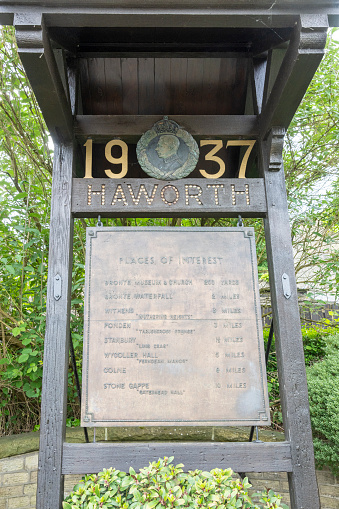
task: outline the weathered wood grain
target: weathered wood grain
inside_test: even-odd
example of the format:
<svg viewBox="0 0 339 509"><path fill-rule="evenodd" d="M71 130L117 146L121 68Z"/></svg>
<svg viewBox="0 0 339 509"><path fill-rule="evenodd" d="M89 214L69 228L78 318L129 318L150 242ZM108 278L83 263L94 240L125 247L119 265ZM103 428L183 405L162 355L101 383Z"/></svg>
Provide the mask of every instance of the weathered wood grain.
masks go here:
<svg viewBox="0 0 339 509"><path fill-rule="evenodd" d="M170 99L168 91L169 91L171 84L170 78L171 72L171 68L170 63L167 59L159 58L155 58L155 63L154 82L155 88L154 99L154 103L157 104L158 112L159 114L166 115L166 112L170 111Z"/></svg>
<svg viewBox="0 0 339 509"><path fill-rule="evenodd" d="M208 77L205 73L205 80L214 90L209 95L203 94L203 82L202 78L204 62L211 58L190 58L186 55L179 58L170 52L167 44L162 44L167 49L164 53L167 57L164 62L169 72L168 78L164 73L165 82L161 83L156 75L157 63L165 58L154 58L151 48L147 57L132 58L133 53L125 58L118 58L111 51L111 58L105 58L99 54L97 44L93 42L96 56L94 59L89 51L86 59L80 58L87 63L88 73L84 78L82 89L84 99L87 105L87 94L91 99L92 110L86 109L87 114L96 115L113 115L120 114L114 102L104 101L111 89L111 80L107 81L107 76L113 74L119 64L122 70L122 91L123 105L122 114L129 115L156 115L163 110L165 115L189 115L212 114L217 113L222 115L229 114L235 115L244 113L245 93L247 85L246 75L248 66L248 58L237 58L236 54L229 58L212 59L217 61L218 66L211 66ZM132 36L137 39L133 46L142 47L143 43L140 39L146 38L145 32L136 31ZM112 37L112 31L103 34L105 38ZM166 39L165 34L159 33L160 40ZM78 51L82 54L82 44L78 44ZM180 44L190 47L190 43L184 41ZM104 51L104 56L110 48L110 44ZM180 36L183 32L172 30ZM124 37L124 32L120 30L120 37ZM92 47L90 41L85 47ZM157 86L162 93L158 93Z"/></svg>
<svg viewBox="0 0 339 509"><path fill-rule="evenodd" d="M206 2L190 0L181 3L178 9L178 0L173 0L164 7L163 3L155 0L136 7L135 0L127 0L112 4L110 0L95 3L90 0L70 4L66 1L50 0L46 2L31 0L22 0L15 4L10 0L2 0L0 7L0 21L4 24L12 24L14 13L24 14L28 12L43 13L47 26L74 27L111 27L142 26L146 27L163 26L171 27L176 26L195 26L201 28L209 26L240 28L256 28L264 26L275 28L293 26L301 12L329 15L330 26L339 26L339 5L338 0L325 0L321 2L314 0L287 3L267 1L259 2L254 0L247 4L233 1L229 4L223 3L222 7L219 0L214 0L206 6Z"/></svg>
<svg viewBox="0 0 339 509"><path fill-rule="evenodd" d="M138 58L138 97L139 103L138 114L148 114L153 107L154 102L155 86L155 79L154 58Z"/></svg>
<svg viewBox="0 0 339 509"><path fill-rule="evenodd" d="M286 193L284 173L282 168L278 171L269 171L271 146L269 141L262 144L263 154L263 168L268 208L267 217L264 221L272 303L276 350L280 387L280 392L286 440L290 441L293 470L289 475L291 505L292 509L310 508L319 509L319 497L315 473L313 446L310 419L304 358L296 283ZM284 273L288 275L292 294L288 300L284 295L282 281L282 277Z"/></svg>
<svg viewBox="0 0 339 509"><path fill-rule="evenodd" d="M132 443L114 443L73 444L65 443L63 447L63 465L62 470L63 474L75 474L96 473L105 468L113 467L126 472L130 466L137 469L147 466L150 461L155 461L164 456L174 456L174 463L184 463L185 471L198 469L209 470L216 468L231 468L237 472L252 472L291 471L290 445L286 442L274 443L253 443L244 442L232 443L218 442L214 443L208 442L168 443L144 443L140 442Z"/></svg>
<svg viewBox="0 0 339 509"><path fill-rule="evenodd" d="M70 105L62 81L52 48L42 18L39 22L39 17L33 14L25 17L16 15L14 18L19 54L24 67L31 84L40 107L44 113L44 117L51 134L55 141L62 139L65 141L70 141L73 135L72 128L72 118Z"/></svg>
<svg viewBox="0 0 339 509"><path fill-rule="evenodd" d="M105 59L88 58L88 81L84 84L87 90L89 82L93 85L90 88L90 93L92 105L92 111L96 111L99 115L106 114L107 112L106 88L105 85Z"/></svg>
<svg viewBox="0 0 339 509"><path fill-rule="evenodd" d="M79 96L79 69L78 60L74 58L70 57L67 60L67 78L69 93L70 107L72 116L74 116L77 112Z"/></svg>
<svg viewBox="0 0 339 509"><path fill-rule="evenodd" d="M106 90L107 104L108 108L105 114L108 114L109 111L113 111L117 114L123 114L122 84L122 76L121 61L118 59L110 58L109 65L107 65L107 61L105 59L105 78Z"/></svg>
<svg viewBox="0 0 339 509"><path fill-rule="evenodd" d="M108 141L116 137L122 137L128 141L135 141L156 122L164 118L160 115L78 115L75 120L74 129L75 136L82 142L86 141L88 137L92 138L94 142L103 142ZM231 138L240 137L245 137L254 138L258 136L259 132L257 127L258 123L256 115L175 115L174 120L188 131L191 135L199 137L206 136L223 136Z"/></svg>
<svg viewBox="0 0 339 509"><path fill-rule="evenodd" d="M43 372L40 438L39 468L38 473L37 509L54 509L61 506L61 502L63 495L63 478L61 474L62 452L62 445L65 437L68 373L70 295L72 266L73 222L71 211L72 176L73 160L73 145L55 145L52 191L51 218L50 228L46 318L46 325ZM61 278L61 295L59 299L54 298L54 279L57 275Z"/></svg>
<svg viewBox="0 0 339 509"><path fill-rule="evenodd" d="M258 6L267 8L272 7L271 0L224 0L223 4L225 7L244 6ZM293 6L298 8L305 6L318 5L318 0L275 0L275 6ZM58 6L67 5L67 0L48 0L40 1L32 0L21 0L19 3L23 5L31 5ZM74 5L88 5L100 7L111 4L109 0L84 0L74 2ZM205 6L205 2L201 0L183 0L180 4L184 6L192 6L194 7ZM120 0L114 3L121 7L135 7L135 0ZM144 0L144 6L146 7L163 5L159 0ZM178 0L167 0L167 7L178 7ZM220 6L220 1L216 0L209 0L209 6ZM323 0L323 4L327 6L332 6L336 3L332 0ZM4 0L4 3L11 3L11 0Z"/></svg>
<svg viewBox="0 0 339 509"><path fill-rule="evenodd" d="M148 59L151 57L158 60L164 60L167 66L170 63L166 61L172 58L179 59L196 59L203 60L229 58L245 59L249 57L249 52L231 51L196 50L188 51L186 49L170 51L172 50L167 47L167 51L141 50L132 50L130 51L118 49L114 51L109 51L108 49L98 50L93 50L89 49L85 50L81 48L78 53L79 58L103 58L108 59L114 57L121 59L126 58L131 58Z"/></svg>
<svg viewBox="0 0 339 509"><path fill-rule="evenodd" d="M251 70L251 79L252 87L253 103L254 112L257 116L261 113L263 104L264 94L264 89L265 77L267 65L267 58L253 58L253 66Z"/></svg>
<svg viewBox="0 0 339 509"><path fill-rule="evenodd" d="M240 214L246 217L264 217L267 209L263 181L262 179L184 179L177 181L161 181L154 179L78 179L73 179L72 206L72 211L75 217L97 217L99 214L104 217L236 217ZM145 190L151 203L147 201ZM138 200L141 185L143 187ZM216 188L212 186L224 186Z"/></svg>
<svg viewBox="0 0 339 509"><path fill-rule="evenodd" d="M124 116L132 114L138 111L139 106L138 91L138 58L130 58L128 59L122 59L121 62L122 95L122 109Z"/></svg>

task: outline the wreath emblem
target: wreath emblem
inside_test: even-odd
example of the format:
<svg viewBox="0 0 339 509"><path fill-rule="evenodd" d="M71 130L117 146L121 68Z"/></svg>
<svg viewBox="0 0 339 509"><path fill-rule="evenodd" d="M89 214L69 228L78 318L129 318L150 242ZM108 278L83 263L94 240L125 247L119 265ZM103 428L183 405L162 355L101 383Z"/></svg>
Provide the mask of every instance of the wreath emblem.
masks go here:
<svg viewBox="0 0 339 509"><path fill-rule="evenodd" d="M141 136L138 142L136 151L138 161L142 169L151 177L162 180L175 180L183 178L189 175L196 167L199 157L199 149L197 143L189 133L172 120L165 116L163 119L155 123L153 127Z"/></svg>

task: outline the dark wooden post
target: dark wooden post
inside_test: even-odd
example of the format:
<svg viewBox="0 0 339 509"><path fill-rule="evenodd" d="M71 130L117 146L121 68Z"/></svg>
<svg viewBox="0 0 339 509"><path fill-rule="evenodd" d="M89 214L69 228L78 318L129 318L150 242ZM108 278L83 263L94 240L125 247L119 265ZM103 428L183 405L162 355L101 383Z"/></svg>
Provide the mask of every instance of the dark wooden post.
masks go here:
<svg viewBox="0 0 339 509"><path fill-rule="evenodd" d="M72 175L73 165L73 145L60 144L55 146L52 192L50 239L49 244L49 262L47 296L46 327L44 356L43 385L41 415L39 467L38 476L37 509L54 509L61 506L63 498L62 453L65 433L67 398L70 307L72 263L73 229L73 220L71 212Z"/></svg>
<svg viewBox="0 0 339 509"><path fill-rule="evenodd" d="M273 314L281 400L286 440L290 442L293 471L288 473L292 509L320 509L320 504L316 478L311 427L309 412L305 366L294 265L282 156L284 129L272 128L267 141L263 142L263 174L265 182L268 210L266 219L264 219Z"/></svg>

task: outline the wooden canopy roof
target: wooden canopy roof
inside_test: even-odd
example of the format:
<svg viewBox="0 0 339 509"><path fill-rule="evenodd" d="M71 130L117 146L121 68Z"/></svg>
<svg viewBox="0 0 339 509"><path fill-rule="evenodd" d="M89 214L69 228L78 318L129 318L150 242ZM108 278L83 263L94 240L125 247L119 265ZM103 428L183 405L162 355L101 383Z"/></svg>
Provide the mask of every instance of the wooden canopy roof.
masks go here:
<svg viewBox="0 0 339 509"><path fill-rule="evenodd" d="M166 5L163 1L146 0L141 4L135 0L107 0L75 2L48 0L42 2L31 0L12 1L0 0L0 23L15 25L20 55L52 135L61 139L72 139L75 132L78 137L92 136L102 140L111 136L140 135L148 124L144 117L152 116L151 121L163 115L179 116L194 135L264 136L272 125L287 127L322 57L328 25L339 21L339 0L274 0L223 0L209 0L208 5L200 0L167 0ZM195 123L198 117L205 116L205 122Z"/></svg>

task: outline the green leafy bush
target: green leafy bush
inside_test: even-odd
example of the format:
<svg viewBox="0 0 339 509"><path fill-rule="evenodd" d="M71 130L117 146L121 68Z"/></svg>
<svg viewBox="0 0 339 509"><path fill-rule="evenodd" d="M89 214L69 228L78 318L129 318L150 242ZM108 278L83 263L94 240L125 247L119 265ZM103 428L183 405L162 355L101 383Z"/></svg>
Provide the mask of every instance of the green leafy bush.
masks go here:
<svg viewBox="0 0 339 509"><path fill-rule="evenodd" d="M325 352L325 357L318 362L307 368L308 385L310 406L311 420L314 438L315 459L318 467L329 466L334 474L339 474L339 414L338 410L339 406L339 334L327 337Z"/></svg>
<svg viewBox="0 0 339 509"><path fill-rule="evenodd" d="M302 328L302 334L306 367L309 366L323 358L325 354L326 350L327 337L334 334L337 330L335 327L329 327L325 329L319 325L307 328L306 327ZM279 389L279 385L275 344L275 339L273 338L272 344L268 361L267 370L267 376L271 413L272 424L276 429L281 430L283 429L283 425ZM264 337L265 347L266 349L269 333L269 328L264 328Z"/></svg>
<svg viewBox="0 0 339 509"><path fill-rule="evenodd" d="M270 490L254 495L259 505L252 501L248 494L248 490L251 486L246 478L242 481L232 477L232 470L215 469L210 472L204 472L197 470L184 473L182 463L175 466L171 464L172 458L165 457L140 470L138 474L131 467L128 474L114 469L105 470L97 475L86 476L82 482L75 486L74 490L63 503L63 509L109 509L113 508L130 509L156 509L184 507L195 509L201 508L220 509L236 508L247 509L288 507L280 504L281 496Z"/></svg>

